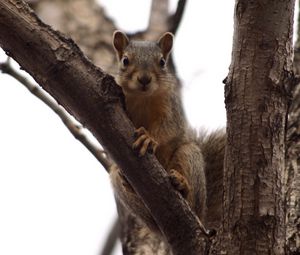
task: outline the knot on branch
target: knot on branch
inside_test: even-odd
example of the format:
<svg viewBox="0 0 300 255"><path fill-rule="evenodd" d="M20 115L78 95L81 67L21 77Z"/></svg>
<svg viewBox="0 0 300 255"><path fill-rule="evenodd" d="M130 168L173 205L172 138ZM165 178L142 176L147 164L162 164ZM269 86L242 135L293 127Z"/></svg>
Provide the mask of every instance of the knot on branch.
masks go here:
<svg viewBox="0 0 300 255"><path fill-rule="evenodd" d="M231 101L232 93L232 82L233 82L231 73L229 73L229 75L223 79L222 83L225 85L224 90L225 103L226 105Z"/></svg>

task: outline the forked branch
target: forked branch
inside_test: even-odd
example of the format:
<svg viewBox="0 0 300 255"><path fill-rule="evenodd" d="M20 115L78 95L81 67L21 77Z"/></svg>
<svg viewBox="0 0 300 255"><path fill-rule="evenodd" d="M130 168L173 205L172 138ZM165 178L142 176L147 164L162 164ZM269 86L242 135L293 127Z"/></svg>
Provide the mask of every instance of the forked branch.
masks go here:
<svg viewBox="0 0 300 255"><path fill-rule="evenodd" d="M203 229L197 218L191 210L184 199L174 190L165 171L154 156L149 154L141 158L132 150L134 128L125 113L122 104L122 93L112 77L93 65L83 54L74 42L55 31L40 21L29 7L22 0L1 0L0 5L0 46L11 56L48 92L66 109L91 131L113 158L137 193L141 196L172 248L173 254L201 254L201 238L203 234ZM177 238L179 233L182 238Z"/></svg>

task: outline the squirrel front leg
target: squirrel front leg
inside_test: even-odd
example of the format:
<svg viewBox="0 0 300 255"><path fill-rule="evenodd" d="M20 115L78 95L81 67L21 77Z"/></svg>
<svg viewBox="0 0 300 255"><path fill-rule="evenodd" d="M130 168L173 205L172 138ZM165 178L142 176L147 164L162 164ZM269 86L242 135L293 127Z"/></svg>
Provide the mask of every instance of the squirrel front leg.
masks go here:
<svg viewBox="0 0 300 255"><path fill-rule="evenodd" d="M204 163L202 153L200 147L194 142L189 142L179 147L175 152L167 168L169 175L170 180L175 189L186 199L190 206L205 223L206 203L206 179L204 169Z"/></svg>
<svg viewBox="0 0 300 255"><path fill-rule="evenodd" d="M147 151L155 154L156 150L158 146L158 142L154 139L144 127L141 127L135 130L136 141L133 144L133 149L139 149L139 154L140 156L144 156ZM190 191L189 183L186 178L186 176L182 174L182 168L188 168L191 166L185 166L180 165L177 170L176 168L168 171L170 181L173 186L185 199L187 198ZM177 153L177 159L178 157L178 153L179 155L180 151L179 149L178 151L175 155L175 157Z"/></svg>

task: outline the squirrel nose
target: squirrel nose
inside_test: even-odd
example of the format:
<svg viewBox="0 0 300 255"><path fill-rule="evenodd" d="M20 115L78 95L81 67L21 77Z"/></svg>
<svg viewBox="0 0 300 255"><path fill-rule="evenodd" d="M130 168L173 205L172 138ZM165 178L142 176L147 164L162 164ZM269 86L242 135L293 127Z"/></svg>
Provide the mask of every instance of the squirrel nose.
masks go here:
<svg viewBox="0 0 300 255"><path fill-rule="evenodd" d="M137 77L137 80L140 81L138 82L144 86L144 87L150 83L152 79L151 76L144 75L140 77Z"/></svg>

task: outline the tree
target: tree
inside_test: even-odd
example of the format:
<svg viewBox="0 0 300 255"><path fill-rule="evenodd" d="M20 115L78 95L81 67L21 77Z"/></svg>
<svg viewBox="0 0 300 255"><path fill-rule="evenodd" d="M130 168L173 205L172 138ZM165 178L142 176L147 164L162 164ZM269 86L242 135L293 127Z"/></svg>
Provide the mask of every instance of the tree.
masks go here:
<svg viewBox="0 0 300 255"><path fill-rule="evenodd" d="M225 192L224 209L223 236L226 241L222 244L225 250L230 250L234 253L247 254L255 253L264 254L283 254L285 249L284 238L285 233L284 212L284 177L285 143L288 110L292 89L295 84L292 63L292 37L294 1L288 1L282 2L268 1L264 3L259 1L237 1L235 12L235 29L233 45L232 61L229 74L226 80L225 97L227 112L227 149L225 163L225 169L224 188Z"/></svg>
<svg viewBox="0 0 300 255"><path fill-rule="evenodd" d="M226 99L228 114L228 141L224 185L225 194L222 230L217 237L214 248L218 255L221 250L245 253L282 254L284 246L284 229L283 224L284 190L283 180L284 158L284 141L289 100L291 89L296 82L291 69L291 45L293 6L293 1L282 2L236 1L236 24L231 71L226 81ZM0 5L0 45L10 54L51 94L93 132L119 165L124 168L125 174L151 210L170 244L174 254L199 254L199 246L201 230L197 221L182 199L166 184L161 187L155 181L158 176L164 176L164 171L154 158L137 159L130 149L132 128L122 109L120 91L113 86L113 79L93 66L82 54L73 42L56 33L39 21L22 3L4 1ZM96 41L92 42L84 40L89 29L73 26L63 28L67 23L62 19L55 20L57 28L69 33L79 30L76 40L93 61L113 73L112 49L104 46L110 45L110 36L114 26L111 21L98 15L105 27ZM153 1L152 14L148 31L134 35L139 38L154 38L160 33L168 29L175 32L185 1L179 1L178 10L170 23L167 18L167 3L163 1ZM102 13L92 1L75 1L71 3L57 0L58 10L75 20L74 10L84 8L93 12ZM146 191L144 186L154 194L166 194L170 201L169 207L181 208L174 214L165 213ZM132 229L123 227L123 240L126 254L132 254L124 236L138 237ZM154 240L136 239L135 247L152 247L157 241L154 236ZM139 178L138 163L149 175L146 183L142 183ZM135 225L134 218L125 214L124 223ZM35 66L32 59L40 59L48 56L41 66ZM37 10L42 10L43 5L48 5L49 1L35 2ZM170 221L177 224L169 225L163 220L170 216ZM153 250L166 249L158 243ZM11 29L19 32L17 37L10 33ZM157 26L156 19L166 26ZM233 192L235 182L239 192ZM178 241L178 233L185 237ZM234 236L234 243L227 237ZM96 55L103 61L98 63ZM31 45L31 52L25 49ZM240 219L231 216L241 215ZM39 32L31 33L32 29ZM109 31L109 37L104 33ZM275 238L261 238L271 236ZM112 136L116 139L113 143ZM97 49L96 53L91 49Z"/></svg>

